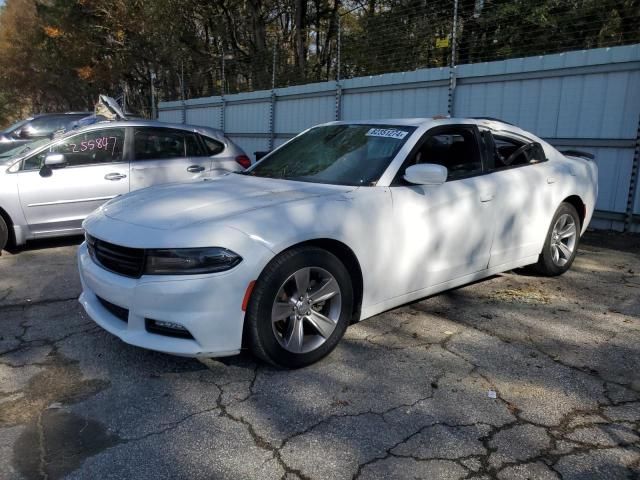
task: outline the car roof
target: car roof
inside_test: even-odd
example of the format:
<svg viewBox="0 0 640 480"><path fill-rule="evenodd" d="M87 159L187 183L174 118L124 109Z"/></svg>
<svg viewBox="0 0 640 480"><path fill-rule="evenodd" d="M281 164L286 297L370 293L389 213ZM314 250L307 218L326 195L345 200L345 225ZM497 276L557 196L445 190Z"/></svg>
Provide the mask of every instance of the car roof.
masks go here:
<svg viewBox="0 0 640 480"><path fill-rule="evenodd" d="M475 117L471 118L463 117L452 117L437 116L433 117L403 118L391 118L367 120L341 121L329 122L323 125L355 124L401 126L422 127L431 128L442 125L463 124L483 126L489 128L490 130L510 133L539 141L541 140L533 134L505 121L490 117Z"/></svg>
<svg viewBox="0 0 640 480"><path fill-rule="evenodd" d="M42 118L52 116L63 116L67 115L74 116L82 115L87 116L94 114L90 111L72 111L70 112L56 112L40 113L33 115L30 119Z"/></svg>
<svg viewBox="0 0 640 480"><path fill-rule="evenodd" d="M27 152L30 154L41 151L46 148L50 143L59 141L70 136L86 131L90 131L106 127L112 128L123 127L153 127L170 128L199 133L216 139L228 146L233 144L224 134L221 130L206 127L183 124L174 124L151 120L124 120L112 121L106 120L68 131L61 135L52 139L44 145L35 150ZM27 153L14 158L17 161L21 161Z"/></svg>
<svg viewBox="0 0 640 480"><path fill-rule="evenodd" d="M485 124L489 123L513 126L513 125L497 119L486 117L481 118L479 117L470 118L458 117L435 116L433 117L399 118L365 119L349 121L341 121L329 122L326 124L375 124L403 126L413 126L417 127L424 126L430 126L465 123L466 124Z"/></svg>
<svg viewBox="0 0 640 480"><path fill-rule="evenodd" d="M136 120L118 120L110 121L108 120L95 123L79 128L68 131L59 139L69 135L91 130L107 127L113 128L122 127L145 127L170 128L193 132L216 138L221 140L225 139L223 132L217 129L207 127L184 124L167 123L154 120L134 119Z"/></svg>

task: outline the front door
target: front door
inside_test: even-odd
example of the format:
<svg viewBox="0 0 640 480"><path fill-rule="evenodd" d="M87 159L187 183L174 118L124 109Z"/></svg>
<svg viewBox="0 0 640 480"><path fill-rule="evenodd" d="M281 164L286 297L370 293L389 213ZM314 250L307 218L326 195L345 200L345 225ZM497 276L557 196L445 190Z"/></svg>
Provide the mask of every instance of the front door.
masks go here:
<svg viewBox="0 0 640 480"><path fill-rule="evenodd" d="M37 236L68 233L75 230L80 231L83 219L104 202L118 195L128 193L129 189L129 163L123 159L125 133L123 128L106 128L87 131L64 139L45 150L25 159L18 175L18 188L23 211L30 229ZM51 169L44 166L44 158L48 152L59 153L65 155L66 165L62 168Z"/></svg>
<svg viewBox="0 0 640 480"><path fill-rule="evenodd" d="M397 294L421 290L486 269L488 265L493 234L495 185L484 173L476 128L472 126L444 126L427 132L413 155L400 171L400 176L408 166L418 163L433 163L447 166L448 178L444 184L435 186L412 185L398 178L391 190L393 199L395 250L399 264L398 280L393 286Z"/></svg>

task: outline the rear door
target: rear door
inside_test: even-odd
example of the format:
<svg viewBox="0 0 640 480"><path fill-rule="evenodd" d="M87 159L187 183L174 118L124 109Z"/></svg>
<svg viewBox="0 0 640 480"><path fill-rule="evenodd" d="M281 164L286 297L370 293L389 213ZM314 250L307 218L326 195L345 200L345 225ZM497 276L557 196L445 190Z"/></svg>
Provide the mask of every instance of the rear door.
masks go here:
<svg viewBox="0 0 640 480"><path fill-rule="evenodd" d="M209 175L212 165L212 160L206 153L204 146L196 133L183 130L160 127L133 127L133 155L131 165L131 190L134 190L160 184L176 182L185 182L197 180Z"/></svg>
<svg viewBox="0 0 640 480"><path fill-rule="evenodd" d="M19 196L26 219L32 232L38 235L62 233L80 229L82 220L90 213L112 197L129 192L129 164L124 155L125 135L125 128L107 128L92 130L74 135L55 143L49 148L25 159L18 175ZM64 154L67 164L62 168L51 169L44 167L44 158L48 152Z"/></svg>
<svg viewBox="0 0 640 480"><path fill-rule="evenodd" d="M553 196L551 190L555 188L555 179L550 170L550 165L541 145L518 135L507 132L493 132L483 129L482 136L488 152L488 176L496 183L495 214L495 228L491 251L489 266L493 267L539 254L550 222L549 212L553 212L552 200Z"/></svg>

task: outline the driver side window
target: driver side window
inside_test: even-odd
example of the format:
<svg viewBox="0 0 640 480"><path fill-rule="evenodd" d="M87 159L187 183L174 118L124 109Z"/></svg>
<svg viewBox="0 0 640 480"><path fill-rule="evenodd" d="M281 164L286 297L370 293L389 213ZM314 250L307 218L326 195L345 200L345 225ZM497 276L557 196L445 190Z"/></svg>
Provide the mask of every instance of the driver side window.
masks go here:
<svg viewBox="0 0 640 480"><path fill-rule="evenodd" d="M44 159L47 153L60 153L64 154L69 167L118 162L123 161L124 129L118 128L93 130L77 134L52 145L39 153L24 159L23 170L40 170L44 164Z"/></svg>
<svg viewBox="0 0 640 480"><path fill-rule="evenodd" d="M424 163L438 164L446 167L448 171L447 181L455 180L477 175L482 173L482 161L474 129L460 126L439 128L433 133L429 132L410 163L410 165Z"/></svg>

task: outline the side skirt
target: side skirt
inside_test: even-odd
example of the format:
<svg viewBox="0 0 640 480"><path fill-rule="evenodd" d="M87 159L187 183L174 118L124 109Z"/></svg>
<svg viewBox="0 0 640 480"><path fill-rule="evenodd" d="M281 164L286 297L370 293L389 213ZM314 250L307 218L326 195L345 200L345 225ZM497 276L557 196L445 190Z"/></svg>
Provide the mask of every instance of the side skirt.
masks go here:
<svg viewBox="0 0 640 480"><path fill-rule="evenodd" d="M384 301L374 305L363 308L360 321L399 306L454 288L503 272L533 264L537 262L539 254L519 259L519 260L502 264L445 282Z"/></svg>
<svg viewBox="0 0 640 480"><path fill-rule="evenodd" d="M29 231L27 227L21 225L17 225L13 224L13 229L15 241L15 246L21 246L25 244L28 239L32 238L31 232Z"/></svg>

